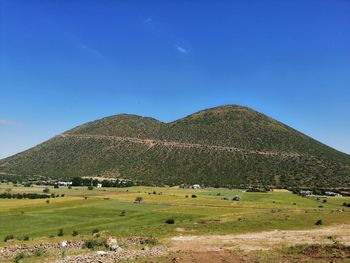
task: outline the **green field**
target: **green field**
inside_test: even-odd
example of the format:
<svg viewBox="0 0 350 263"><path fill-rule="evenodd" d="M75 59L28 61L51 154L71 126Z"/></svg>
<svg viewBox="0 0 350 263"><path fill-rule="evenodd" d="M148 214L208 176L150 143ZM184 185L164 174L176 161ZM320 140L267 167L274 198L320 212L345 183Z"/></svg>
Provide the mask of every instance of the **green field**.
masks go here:
<svg viewBox="0 0 350 263"><path fill-rule="evenodd" d="M305 229L316 228L315 223L318 219L322 219L324 225L350 222L350 209L341 205L345 202L350 202L350 198L346 197L327 198L327 203L322 202L325 198L304 198L285 191L276 191L265 193L251 193L234 190L211 188L198 190L160 187L135 187L119 189L109 188L89 190L75 187L71 189L64 188L56 189L50 188L50 193L65 194L65 197L51 198L48 204L45 199L28 200L24 199L0 199L0 243L8 235L13 235L19 240L26 236L33 240L44 239L57 235L58 229L64 229L64 238L72 237L71 232L75 230L84 235L91 235L91 230L98 229L107 235L123 236L147 236L164 237L178 235L178 228L186 229L184 234L220 234L239 233L278 229ZM42 193L43 187L15 187L11 185L1 184L0 192L10 191L14 193L33 192ZM171 225L164 223L169 218L174 218L175 224ZM144 200L139 204L135 204L134 199L139 196ZM241 201L231 201L235 195L241 196ZM125 216L120 216L121 210L125 210ZM192 198L191 194L195 194L198 198ZM230 200L223 200L224 196ZM340 213L341 208L346 211Z"/></svg>

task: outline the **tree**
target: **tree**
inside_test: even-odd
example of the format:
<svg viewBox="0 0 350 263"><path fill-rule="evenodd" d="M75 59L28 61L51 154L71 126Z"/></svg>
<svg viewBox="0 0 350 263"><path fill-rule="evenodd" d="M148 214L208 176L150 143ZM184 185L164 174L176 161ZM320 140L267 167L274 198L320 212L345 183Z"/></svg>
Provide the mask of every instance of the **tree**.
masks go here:
<svg viewBox="0 0 350 263"><path fill-rule="evenodd" d="M72 180L72 185L75 186L81 186L83 181L82 182L82 178L80 177L74 177Z"/></svg>
<svg viewBox="0 0 350 263"><path fill-rule="evenodd" d="M175 222L176 221L172 218L169 218L166 220L166 224L174 224Z"/></svg>

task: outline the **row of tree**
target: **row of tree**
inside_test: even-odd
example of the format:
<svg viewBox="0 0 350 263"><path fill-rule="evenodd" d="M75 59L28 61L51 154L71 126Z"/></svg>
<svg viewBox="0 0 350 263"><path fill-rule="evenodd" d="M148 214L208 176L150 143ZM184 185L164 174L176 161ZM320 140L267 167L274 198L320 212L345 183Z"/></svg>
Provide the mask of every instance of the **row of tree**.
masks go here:
<svg viewBox="0 0 350 263"><path fill-rule="evenodd" d="M12 193L6 192L0 194L0 199L40 199L53 198L60 197L60 195L57 195L53 193L51 194L30 193ZM64 194L62 194L61 197L64 197Z"/></svg>

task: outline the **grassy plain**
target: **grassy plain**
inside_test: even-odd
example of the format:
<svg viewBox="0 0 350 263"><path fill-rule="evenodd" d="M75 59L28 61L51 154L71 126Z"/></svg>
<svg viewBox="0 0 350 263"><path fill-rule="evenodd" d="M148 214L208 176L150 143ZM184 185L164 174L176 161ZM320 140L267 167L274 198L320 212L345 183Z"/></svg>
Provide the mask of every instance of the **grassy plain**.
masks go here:
<svg viewBox="0 0 350 263"><path fill-rule="evenodd" d="M14 235L16 239L22 239L27 235L31 240L50 240L50 236L57 236L58 229L64 229L64 239L72 238L72 231L76 229L80 234L91 236L92 230L99 229L103 234L121 237L132 236L153 236L159 238L181 235L222 234L234 234L279 229L308 229L320 227L315 225L316 220L322 219L323 225L341 224L350 222L350 209L341 205L345 202L350 202L350 198L346 197L320 198L305 198L283 191L276 191L265 193L252 193L220 188L199 189L200 190L159 187L104 188L89 190L85 188L73 187L73 189L62 188L56 189L50 188L50 193L65 195L65 197L51 198L48 204L45 199L0 199L0 244L6 235ZM10 191L14 193L26 193L31 192L42 193L43 187L15 187L11 185L1 184L0 192ZM164 223L169 218L174 218L175 224L171 225ZM134 199L139 196L143 198L141 204L135 204ZM231 201L235 195L241 196L241 201ZM125 209L125 216L119 215ZM193 194L198 197L192 199Z"/></svg>

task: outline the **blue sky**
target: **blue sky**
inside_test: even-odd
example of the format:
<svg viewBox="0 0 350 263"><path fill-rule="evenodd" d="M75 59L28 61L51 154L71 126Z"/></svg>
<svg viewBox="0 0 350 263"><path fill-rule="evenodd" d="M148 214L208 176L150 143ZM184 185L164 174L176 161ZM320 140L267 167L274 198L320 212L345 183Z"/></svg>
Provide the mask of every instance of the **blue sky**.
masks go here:
<svg viewBox="0 0 350 263"><path fill-rule="evenodd" d="M289 125L337 149L350 153L350 0L295 0L179 1L172 1L62 0L0 0L0 159L33 146L55 135L84 122L119 113L131 113L154 117L163 121L172 121L198 110L223 104L239 104L253 108Z"/></svg>

